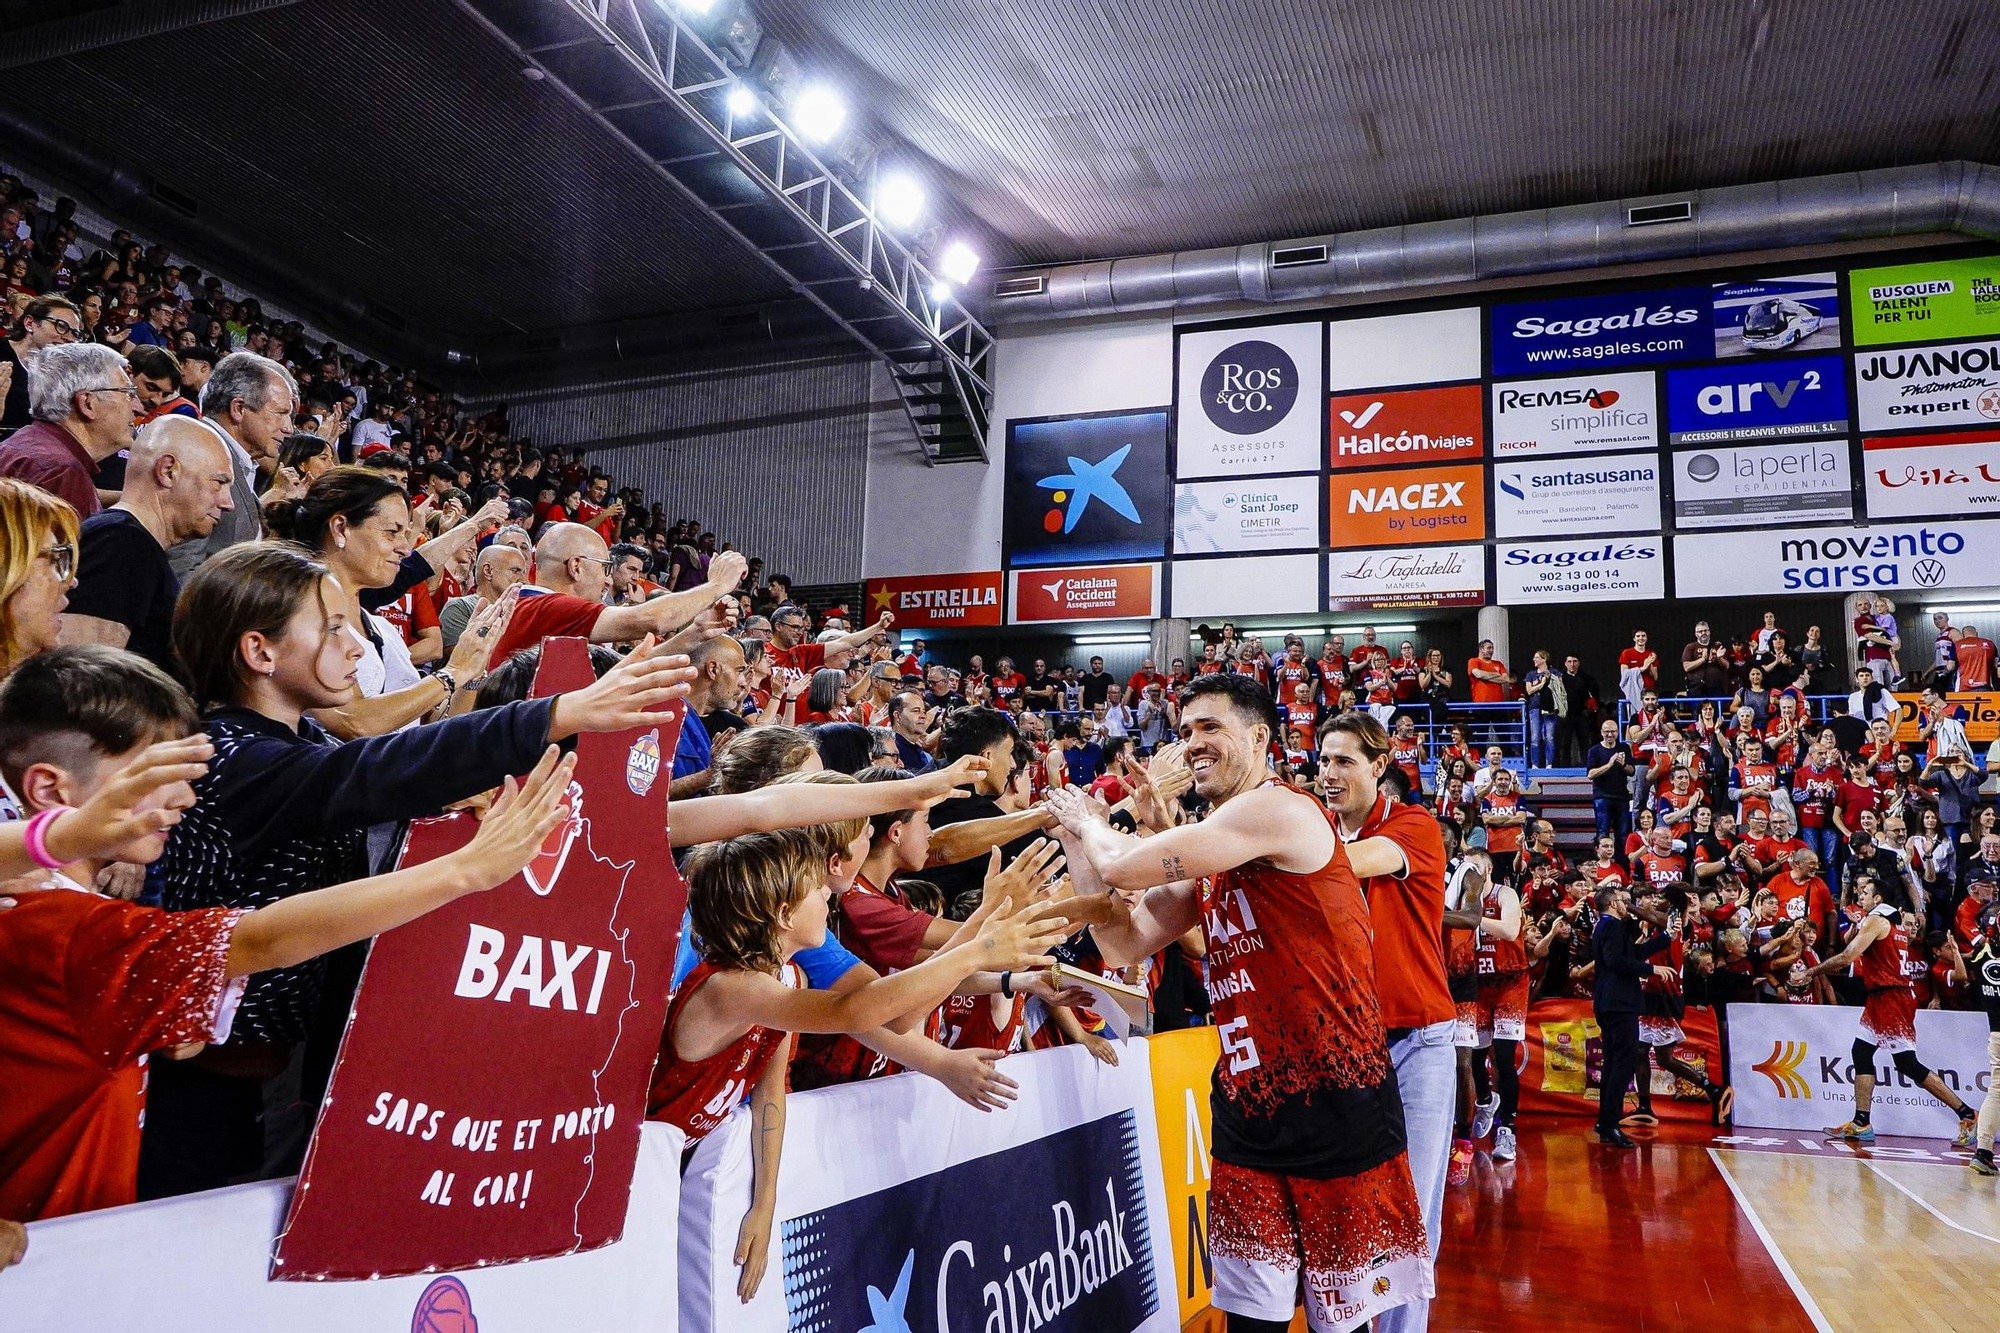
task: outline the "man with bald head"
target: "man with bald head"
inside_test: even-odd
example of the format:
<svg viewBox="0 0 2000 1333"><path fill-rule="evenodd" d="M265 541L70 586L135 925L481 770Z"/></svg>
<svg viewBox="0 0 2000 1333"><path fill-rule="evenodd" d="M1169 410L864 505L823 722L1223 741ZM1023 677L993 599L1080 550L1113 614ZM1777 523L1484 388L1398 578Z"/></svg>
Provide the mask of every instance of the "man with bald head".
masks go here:
<svg viewBox="0 0 2000 1333"><path fill-rule="evenodd" d="M502 544L497 541L478 553L473 564L474 591L448 600L438 613L445 653L452 652L475 612L495 601L513 587L526 581L530 558L521 550L510 544Z"/></svg>
<svg viewBox="0 0 2000 1333"><path fill-rule="evenodd" d="M672 766L670 799L680 799L698 795L707 788L714 742L703 721L703 715L724 711L732 712L740 706L746 691L745 652L741 642L725 633L693 647L689 655L697 675L688 695L687 709Z"/></svg>
<svg viewBox="0 0 2000 1333"><path fill-rule="evenodd" d="M489 666L500 663L517 650L538 645L546 637L583 637L594 643L632 643L650 633L663 640L689 624L739 584L748 563L737 551L722 552L711 560L707 581L694 589L666 594L636 605L607 607L602 600L608 581L609 557L607 544L599 533L580 524L564 522L548 525L535 548L533 583L527 584L506 631L489 660Z"/></svg>
<svg viewBox="0 0 2000 1333"><path fill-rule="evenodd" d="M126 648L176 675L169 642L172 613L180 589L166 551L178 543L207 537L233 508L231 460L222 440L195 419L169 414L142 426L131 447L121 499L114 507L93 515L81 525L76 582L60 627L62 644L96 643Z"/></svg>

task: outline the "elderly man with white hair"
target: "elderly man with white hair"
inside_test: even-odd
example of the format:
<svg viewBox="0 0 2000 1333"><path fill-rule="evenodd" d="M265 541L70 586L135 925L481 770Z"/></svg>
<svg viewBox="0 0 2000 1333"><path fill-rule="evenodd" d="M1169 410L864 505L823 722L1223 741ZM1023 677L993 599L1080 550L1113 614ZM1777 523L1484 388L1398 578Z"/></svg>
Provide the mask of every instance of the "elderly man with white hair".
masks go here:
<svg viewBox="0 0 2000 1333"><path fill-rule="evenodd" d="M235 544L259 539L263 532L255 478L259 467L274 467L284 439L292 432L299 397L295 379L281 363L249 352L236 352L222 358L202 390L202 425L219 438L230 457L232 473L232 509L207 537L182 542L169 553L175 574L184 580L207 559Z"/></svg>
<svg viewBox="0 0 2000 1333"><path fill-rule="evenodd" d="M103 508L96 486L98 464L131 444L140 401L124 357L107 347L92 342L45 346L27 362L31 423L0 444L0 475L29 482L64 499L85 519Z"/></svg>

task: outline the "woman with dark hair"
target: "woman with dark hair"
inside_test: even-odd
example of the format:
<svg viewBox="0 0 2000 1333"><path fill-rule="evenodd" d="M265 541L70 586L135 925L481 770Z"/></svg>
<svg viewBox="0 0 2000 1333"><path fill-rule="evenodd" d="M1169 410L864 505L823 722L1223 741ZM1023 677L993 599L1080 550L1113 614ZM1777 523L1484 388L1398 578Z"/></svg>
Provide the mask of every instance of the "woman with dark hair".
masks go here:
<svg viewBox="0 0 2000 1333"><path fill-rule="evenodd" d="M0 438L30 423L27 361L46 346L75 342L83 335L85 325L79 308L66 298L50 295L30 302L17 325L8 331L8 337L0 340L0 394L5 400L0 406Z"/></svg>
<svg viewBox="0 0 2000 1333"><path fill-rule="evenodd" d="M810 727L812 737L823 767L832 772L860 775L874 766L873 739L867 727L854 722L834 721Z"/></svg>
<svg viewBox="0 0 2000 1333"><path fill-rule="evenodd" d="M845 671L829 668L822 668L813 674L797 720L802 725L821 724L847 720L845 697L848 686Z"/></svg>
<svg viewBox="0 0 2000 1333"><path fill-rule="evenodd" d="M177 605L172 639L216 754L162 860L163 904L171 910L257 906L368 874L364 835L368 827L432 814L531 770L546 746L582 732L621 732L657 720L649 710L685 694L693 672L647 648L585 690L457 715L439 724L343 743L311 720L314 713L341 709L353 701L362 653L346 624L347 595L326 565L293 545L257 541L228 548L190 576ZM251 977L229 1041L186 1061L161 1061L153 1069L140 1166L140 1197L154 1199L259 1175L267 1161L260 1120L265 1082L284 1069L295 1047L313 1038L303 1085L306 1124L319 1100L344 1021L359 959L347 958L322 1009L329 964L320 960ZM281 1175L296 1157L272 1164Z"/></svg>
<svg viewBox="0 0 2000 1333"><path fill-rule="evenodd" d="M308 485L316 480L324 473L338 464L338 459L332 445L319 435L301 431L288 436L281 446L278 461L279 469L291 469Z"/></svg>
<svg viewBox="0 0 2000 1333"><path fill-rule="evenodd" d="M212 316L203 322L200 337L200 342L220 357L232 350L233 344L223 319Z"/></svg>
<svg viewBox="0 0 2000 1333"><path fill-rule="evenodd" d="M266 508L267 528L321 560L331 575L331 611L340 617L343 632L360 655L357 677L359 696L352 702L316 715L314 719L344 739L380 734L407 726L430 714L449 714L461 688L476 692L487 653L500 636L519 594L500 599L473 619L446 666L427 678L418 673L402 634L386 620L362 607L359 594L365 588L386 588L396 581L414 545L414 528L406 495L391 477L373 469L346 466L327 469L300 500L279 502Z"/></svg>

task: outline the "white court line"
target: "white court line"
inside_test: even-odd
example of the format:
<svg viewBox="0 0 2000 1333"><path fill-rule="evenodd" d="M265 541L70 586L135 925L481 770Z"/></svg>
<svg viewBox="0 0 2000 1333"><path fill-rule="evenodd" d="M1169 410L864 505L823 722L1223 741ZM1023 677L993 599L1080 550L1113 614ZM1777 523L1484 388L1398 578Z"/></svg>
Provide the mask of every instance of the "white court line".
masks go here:
<svg viewBox="0 0 2000 1333"><path fill-rule="evenodd" d="M1940 1221L1958 1231L1995 1244L2000 1244L2000 1238L1968 1227L1948 1216L1930 1203L1891 1177L1873 1160L1864 1160L1864 1165L1868 1166L1877 1176L1905 1195Z"/></svg>
<svg viewBox="0 0 2000 1333"><path fill-rule="evenodd" d="M1708 1148L1707 1153L1767 1251L1819 1333L1835 1333L1831 1326L1775 1241L1738 1183L1725 1165L1716 1149Z"/></svg>

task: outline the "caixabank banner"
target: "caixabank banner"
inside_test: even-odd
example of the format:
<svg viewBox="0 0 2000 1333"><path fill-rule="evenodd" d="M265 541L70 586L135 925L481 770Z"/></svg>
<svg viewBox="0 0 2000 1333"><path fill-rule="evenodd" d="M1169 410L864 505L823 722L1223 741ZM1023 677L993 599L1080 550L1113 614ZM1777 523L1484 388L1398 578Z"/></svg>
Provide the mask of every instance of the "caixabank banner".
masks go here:
<svg viewBox="0 0 2000 1333"><path fill-rule="evenodd" d="M2000 335L2000 255L1976 258L1851 270L1849 278L1855 344L1867 345Z"/></svg>
<svg viewBox="0 0 2000 1333"><path fill-rule="evenodd" d="M1057 418L1014 420L1008 423L1004 517L1006 563L1013 567L1156 559L1165 554L1168 528L1167 413L1166 408Z"/></svg>
<svg viewBox="0 0 2000 1333"><path fill-rule="evenodd" d="M1932 347L1858 353L1854 359L1858 419L1862 431L1939 428L2000 423L2000 338Z"/></svg>
<svg viewBox="0 0 2000 1333"><path fill-rule="evenodd" d="M1675 536L1675 592L1678 597L1726 597L1829 592L1896 592L1988 586L2000 564L2000 518L1984 519L1940 519L1922 522L1680 535Z"/></svg>
<svg viewBox="0 0 2000 1333"><path fill-rule="evenodd" d="M1835 356L1757 363L1738 362L1670 371L1667 375L1669 441L1676 447L1743 440L1813 437L1845 433L1849 418L1843 360Z"/></svg>
<svg viewBox="0 0 2000 1333"><path fill-rule="evenodd" d="M1232 477L1315 469L1319 452L1323 324L1316 321L1184 334L1179 343L1179 384L1176 446L1178 478Z"/></svg>
<svg viewBox="0 0 2000 1333"><path fill-rule="evenodd" d="M1678 287L1499 304L1489 314L1492 375L1509 376L1688 360L1708 355L1711 350L1711 295L1709 287Z"/></svg>

